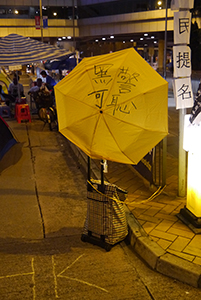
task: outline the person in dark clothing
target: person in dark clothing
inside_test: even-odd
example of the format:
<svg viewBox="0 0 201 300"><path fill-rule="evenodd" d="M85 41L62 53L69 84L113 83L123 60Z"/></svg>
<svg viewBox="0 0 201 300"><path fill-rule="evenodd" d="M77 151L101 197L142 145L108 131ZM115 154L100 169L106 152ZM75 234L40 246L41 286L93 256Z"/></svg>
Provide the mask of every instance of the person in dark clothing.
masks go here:
<svg viewBox="0 0 201 300"><path fill-rule="evenodd" d="M56 82L51 76L46 73L46 71L42 70L44 71L41 71L40 75L44 78L46 79L46 85L49 90L53 90L53 88L56 84Z"/></svg>
<svg viewBox="0 0 201 300"><path fill-rule="evenodd" d="M16 99L16 98L20 96L20 97L24 97L25 96L24 93L24 89L23 85L18 82L18 78L16 76L15 78L14 76L13 81L9 86L8 89L8 93Z"/></svg>

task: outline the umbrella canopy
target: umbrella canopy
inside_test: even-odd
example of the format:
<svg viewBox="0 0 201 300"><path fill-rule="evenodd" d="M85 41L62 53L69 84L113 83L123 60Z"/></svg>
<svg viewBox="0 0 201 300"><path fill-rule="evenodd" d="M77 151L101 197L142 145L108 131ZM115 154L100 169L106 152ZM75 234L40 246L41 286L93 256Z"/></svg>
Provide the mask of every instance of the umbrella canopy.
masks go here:
<svg viewBox="0 0 201 300"><path fill-rule="evenodd" d="M67 138L83 150L89 157L97 159L103 159L130 164L136 164L160 141L168 134L168 83L132 48L112 53L83 59L72 71L69 75L59 82L55 87L55 92L58 117L59 131Z"/></svg>
<svg viewBox="0 0 201 300"><path fill-rule="evenodd" d="M11 34L0 39L0 65L6 66L9 65L26 64L32 62L37 62L43 60L48 60L67 56L71 52L64 50L62 50L51 45L43 43L33 39L19 35L15 34Z"/></svg>

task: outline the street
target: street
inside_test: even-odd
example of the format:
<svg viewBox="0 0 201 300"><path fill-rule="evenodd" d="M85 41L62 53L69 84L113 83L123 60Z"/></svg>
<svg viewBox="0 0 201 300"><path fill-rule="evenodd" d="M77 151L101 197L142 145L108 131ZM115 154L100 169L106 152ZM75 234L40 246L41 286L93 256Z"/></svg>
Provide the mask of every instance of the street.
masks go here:
<svg viewBox="0 0 201 300"><path fill-rule="evenodd" d="M115 299L158 300L163 299L173 300L200 299L201 291L152 271L141 261L124 241L116 245L108 253L103 249L81 241L81 236L86 215L86 175L82 173L77 163L78 159L74 157L66 139L58 132L50 132L47 125L43 129L43 124L35 115L30 123L18 124L15 119L8 122L20 143L22 155L12 166L5 165L9 157L7 153L1 162L0 189L1 193L0 210L1 223L0 234L0 300L24 300L85 299L89 300L104 299Z"/></svg>

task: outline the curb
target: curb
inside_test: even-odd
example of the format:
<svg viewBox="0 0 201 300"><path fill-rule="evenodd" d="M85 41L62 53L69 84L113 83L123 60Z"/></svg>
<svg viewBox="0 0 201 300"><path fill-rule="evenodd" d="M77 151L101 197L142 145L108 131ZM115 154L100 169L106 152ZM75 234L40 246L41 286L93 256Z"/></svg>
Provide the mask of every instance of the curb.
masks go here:
<svg viewBox="0 0 201 300"><path fill-rule="evenodd" d="M144 262L146 262L151 269L157 272L182 282L190 285L197 288L201 288L201 266L193 263L167 252L149 237L140 224L133 215L130 211L126 205L124 205L128 226L128 234L127 239L129 243L133 249ZM86 154L71 142L67 140L74 154L78 159L79 166L86 175L87 173L87 165L88 163ZM92 159L91 161L91 175L96 179L100 179L100 172Z"/></svg>

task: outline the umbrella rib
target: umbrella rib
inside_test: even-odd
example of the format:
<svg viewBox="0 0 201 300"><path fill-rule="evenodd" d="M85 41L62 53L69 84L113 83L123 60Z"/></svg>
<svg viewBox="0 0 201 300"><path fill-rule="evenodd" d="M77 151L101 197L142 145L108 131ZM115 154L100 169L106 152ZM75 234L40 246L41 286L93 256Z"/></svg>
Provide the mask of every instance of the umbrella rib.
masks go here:
<svg viewBox="0 0 201 300"><path fill-rule="evenodd" d="M125 153L120 147L118 143L117 142L117 141L114 137L108 125L107 124L106 120L105 119L104 117L103 120L104 118L104 122L106 126L108 129L108 130L113 138L117 146L121 153L123 153L125 157L127 157L130 161L130 157L127 155Z"/></svg>
<svg viewBox="0 0 201 300"><path fill-rule="evenodd" d="M116 81L115 80L117 76L117 71L115 74L115 77L114 77L110 87L110 90L108 91L108 95L105 99L105 103L106 103L108 98L110 94L110 92L112 89ZM124 63L127 57L125 57L122 63L121 64L121 65L118 70L119 70Z"/></svg>

